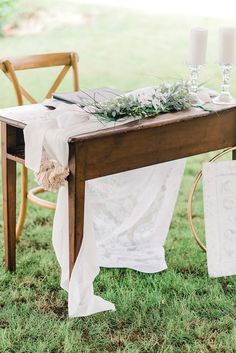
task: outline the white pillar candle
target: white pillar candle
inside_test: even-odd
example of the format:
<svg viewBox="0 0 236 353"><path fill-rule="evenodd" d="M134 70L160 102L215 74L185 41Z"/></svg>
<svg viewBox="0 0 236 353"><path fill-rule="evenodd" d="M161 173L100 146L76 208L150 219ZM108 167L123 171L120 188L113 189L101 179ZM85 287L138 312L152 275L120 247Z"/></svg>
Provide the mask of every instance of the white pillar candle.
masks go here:
<svg viewBox="0 0 236 353"><path fill-rule="evenodd" d="M235 33L236 28L234 27L223 27L225 28L220 28L219 33L219 64L221 65L230 64L234 64L235 62L235 37L236 31Z"/></svg>
<svg viewBox="0 0 236 353"><path fill-rule="evenodd" d="M204 65L206 61L206 56L207 42L208 32L206 29L202 28L193 28L190 33L190 48L189 53L188 64L192 66Z"/></svg>

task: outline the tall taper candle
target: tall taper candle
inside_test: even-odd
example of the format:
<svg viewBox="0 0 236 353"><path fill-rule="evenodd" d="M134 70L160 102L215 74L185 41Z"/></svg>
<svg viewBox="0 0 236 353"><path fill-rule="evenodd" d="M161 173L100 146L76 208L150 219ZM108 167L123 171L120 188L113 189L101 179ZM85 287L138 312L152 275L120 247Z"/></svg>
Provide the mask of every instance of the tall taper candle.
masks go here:
<svg viewBox="0 0 236 353"><path fill-rule="evenodd" d="M219 29L219 63L220 65L235 64L235 60L236 58L235 54L236 34L236 28L234 27L224 27Z"/></svg>
<svg viewBox="0 0 236 353"><path fill-rule="evenodd" d="M190 33L190 46L188 62L187 62L189 66L199 66L204 65L206 61L206 57L207 43L208 32L206 29L202 28L193 28Z"/></svg>

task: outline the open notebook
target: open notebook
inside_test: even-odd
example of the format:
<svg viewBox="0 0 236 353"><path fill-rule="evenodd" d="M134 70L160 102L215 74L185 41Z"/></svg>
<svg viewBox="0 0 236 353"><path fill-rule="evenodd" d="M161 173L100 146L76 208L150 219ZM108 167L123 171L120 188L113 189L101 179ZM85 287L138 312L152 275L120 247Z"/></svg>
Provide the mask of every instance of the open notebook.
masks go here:
<svg viewBox="0 0 236 353"><path fill-rule="evenodd" d="M55 93L53 93L53 98L56 99L69 103L76 104L80 105L82 107L94 104L94 101L99 102L100 102L121 96L123 93L120 91L109 88L101 88L97 89L81 90L77 92Z"/></svg>

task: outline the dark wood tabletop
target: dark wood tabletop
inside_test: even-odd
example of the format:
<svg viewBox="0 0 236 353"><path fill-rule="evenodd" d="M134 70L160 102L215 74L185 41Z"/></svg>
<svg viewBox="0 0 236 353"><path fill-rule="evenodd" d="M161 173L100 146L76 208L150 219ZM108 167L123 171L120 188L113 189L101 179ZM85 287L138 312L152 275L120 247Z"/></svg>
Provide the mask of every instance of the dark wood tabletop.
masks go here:
<svg viewBox="0 0 236 353"><path fill-rule="evenodd" d="M205 104L206 111L200 108L193 108L183 111L171 113L160 114L160 115L128 123L116 126L114 122L114 127L90 132L71 137L69 141L72 142L79 140L84 140L100 136L105 136L143 129L163 126L164 125L174 124L193 119L205 117L209 118L213 115L220 116L222 112L230 111L235 109L236 105L229 106L225 105ZM0 121L4 122L10 125L23 129L30 121L40 117L46 116L50 110L42 104L30 104L32 105L19 106L0 109Z"/></svg>
<svg viewBox="0 0 236 353"><path fill-rule="evenodd" d="M220 107L215 105L210 107L212 112L204 111L200 109L194 109L173 113L163 114L156 117L133 122L108 129L101 130L75 136L70 139L70 145L76 142L79 147L79 153L85 161L85 179L89 179L155 164L224 148L232 146L236 144L236 106L230 107Z"/></svg>

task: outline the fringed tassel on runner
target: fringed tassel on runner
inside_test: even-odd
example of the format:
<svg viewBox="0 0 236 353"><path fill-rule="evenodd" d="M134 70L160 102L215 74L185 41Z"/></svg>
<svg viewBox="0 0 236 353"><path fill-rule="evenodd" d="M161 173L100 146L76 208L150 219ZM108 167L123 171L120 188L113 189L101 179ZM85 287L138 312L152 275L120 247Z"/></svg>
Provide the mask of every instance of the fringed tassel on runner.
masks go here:
<svg viewBox="0 0 236 353"><path fill-rule="evenodd" d="M35 180L36 182L46 190L56 192L60 187L65 185L66 181L67 176L68 177L69 173L69 169L67 168L62 167L56 160L49 159L46 153L44 151L43 153L39 170L38 172L34 172Z"/></svg>

